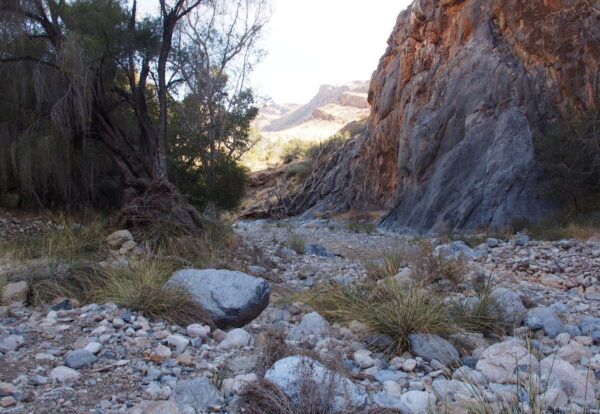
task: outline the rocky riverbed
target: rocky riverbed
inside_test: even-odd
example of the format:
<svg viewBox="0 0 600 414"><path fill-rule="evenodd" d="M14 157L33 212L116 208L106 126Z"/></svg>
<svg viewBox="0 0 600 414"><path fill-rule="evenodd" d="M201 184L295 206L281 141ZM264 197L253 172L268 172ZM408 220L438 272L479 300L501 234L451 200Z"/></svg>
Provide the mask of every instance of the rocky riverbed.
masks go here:
<svg viewBox="0 0 600 414"><path fill-rule="evenodd" d="M446 255L461 253L475 272L484 273L493 280L495 297L513 328L508 336L485 337L479 334L456 334L447 339L423 334L410 336L411 351L389 356L368 345L371 334L362 323L338 324L329 322L305 304L280 300L290 293L317 285L334 283L351 284L365 277L364 260L379 257L385 248L407 241L399 235L355 233L336 222L317 220L282 226L264 221L242 222L233 226L249 245L259 247L263 254L243 269L248 274L269 281L272 302L257 317L242 327L180 326L150 319L110 303L82 306L67 300L43 307L29 307L22 303L28 286L11 283L3 291L5 306L0 307L0 412L22 413L244 413L240 397L247 385L266 378L279 386L291 399L298 398L304 379L311 378L316 382L327 382L327 397L333 410L357 412L376 407L391 407L403 413L462 412L484 401L493 413L518 400L527 409L538 398L548 410L559 409L571 412L598 412L600 367L600 239L536 242L521 234L506 241L491 239L472 249L459 241L439 248ZM298 254L287 247L288 234L292 232L307 241L307 254ZM285 351L274 361L267 350L276 336L281 338ZM236 296L233 286L226 297Z"/></svg>

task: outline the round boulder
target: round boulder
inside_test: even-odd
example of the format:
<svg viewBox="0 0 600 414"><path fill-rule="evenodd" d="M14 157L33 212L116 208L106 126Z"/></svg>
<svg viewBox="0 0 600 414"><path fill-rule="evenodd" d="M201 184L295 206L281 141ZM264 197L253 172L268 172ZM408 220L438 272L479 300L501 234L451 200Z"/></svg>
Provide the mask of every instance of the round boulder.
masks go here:
<svg viewBox="0 0 600 414"><path fill-rule="evenodd" d="M264 279L251 276L242 272L236 271L208 269L204 270L186 269L175 272L164 287L181 287L188 291L194 300L209 312L219 328L242 327L257 317L269 304L270 286Z"/></svg>

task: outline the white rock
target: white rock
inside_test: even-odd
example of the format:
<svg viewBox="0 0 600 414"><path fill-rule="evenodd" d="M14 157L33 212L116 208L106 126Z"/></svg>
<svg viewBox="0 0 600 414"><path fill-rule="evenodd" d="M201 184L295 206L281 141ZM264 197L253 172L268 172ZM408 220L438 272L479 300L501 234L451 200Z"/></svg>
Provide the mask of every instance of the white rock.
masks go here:
<svg viewBox="0 0 600 414"><path fill-rule="evenodd" d="M16 350L25 343L24 337L20 335L16 335L12 334L14 335L10 335L0 343L0 352L6 353L12 351Z"/></svg>
<svg viewBox="0 0 600 414"><path fill-rule="evenodd" d="M414 371L417 365L418 364L416 360L411 358L411 359L404 360L401 365L402 369L407 372L411 372Z"/></svg>
<svg viewBox="0 0 600 414"><path fill-rule="evenodd" d="M7 304L13 302L26 302L29 292L29 287L26 281L18 281L20 282L10 283L6 284L2 292L2 299L0 302Z"/></svg>
<svg viewBox="0 0 600 414"><path fill-rule="evenodd" d="M400 400L408 409L411 414L424 414L428 413L431 407L435 407L436 399L435 395L431 393L422 391L408 391L400 396Z"/></svg>
<svg viewBox="0 0 600 414"><path fill-rule="evenodd" d="M249 346L253 345L254 341L253 336L244 330L240 328L236 328L227 333L223 341L219 344L219 348L224 349Z"/></svg>
<svg viewBox="0 0 600 414"><path fill-rule="evenodd" d="M59 382L74 381L80 378L81 374L77 371L71 368L64 366L60 366L53 369L50 374L51 379Z"/></svg>
<svg viewBox="0 0 600 414"><path fill-rule="evenodd" d="M501 384L516 384L518 379L517 367L530 367L535 373L539 365L537 359L526 349L522 341L514 340L510 340L492 345L483 351L479 360L475 368L482 373L488 381Z"/></svg>
<svg viewBox="0 0 600 414"><path fill-rule="evenodd" d="M183 336L178 334L174 334L167 337L166 340L167 344L175 349L179 354L183 353L187 347L190 341L186 338Z"/></svg>
<svg viewBox="0 0 600 414"><path fill-rule="evenodd" d="M322 336L329 330L329 324L321 315L316 312L312 312L304 316L301 321L300 324L292 328L287 335L287 340L298 341L302 341L309 335L315 335Z"/></svg>
<svg viewBox="0 0 600 414"><path fill-rule="evenodd" d="M574 398L576 403L583 402L584 398L589 403L594 404L595 398L595 382L593 379L593 373L591 373L587 379L585 375L579 372L568 362L560 359L554 356L549 356L540 362L540 369L541 377L547 379L550 388L555 388L562 389L567 395Z"/></svg>
<svg viewBox="0 0 600 414"><path fill-rule="evenodd" d="M566 345L561 347L557 352L557 356L562 359L569 362L573 363L578 362L584 357L592 358L592 354L590 350L578 342L574 341Z"/></svg>
<svg viewBox="0 0 600 414"><path fill-rule="evenodd" d="M361 369L364 369L369 368L374 366L376 362L370 355L371 355L371 351L365 350L358 350L353 355L354 359Z"/></svg>
<svg viewBox="0 0 600 414"><path fill-rule="evenodd" d="M193 325L189 325L186 329L187 334L191 337L201 338L205 341L208 337L208 333L210 333L206 331L205 327L199 324L191 324Z"/></svg>
<svg viewBox="0 0 600 414"><path fill-rule="evenodd" d="M384 381L383 385L384 391L390 395L400 396L402 393L402 389L401 385L396 382L391 380L386 380L388 381Z"/></svg>
<svg viewBox="0 0 600 414"><path fill-rule="evenodd" d="M83 349L93 354L97 354L102 348L102 344L97 342L91 342L87 344Z"/></svg>
<svg viewBox="0 0 600 414"><path fill-rule="evenodd" d="M304 381L310 381L317 385L316 391L324 392L323 398L330 397L333 410L338 411L344 410L350 406L361 409L366 403L367 399L367 394L365 390L339 374L331 372L318 362L308 357L296 356L291 356L277 361L266 373L265 378L275 383L294 401L298 402L298 395ZM330 389L333 395L327 394Z"/></svg>
<svg viewBox="0 0 600 414"><path fill-rule="evenodd" d="M249 373L251 374L239 375L234 378L225 379L222 386L221 391L229 393L235 395L241 394L247 385L258 380L257 375L253 373Z"/></svg>
<svg viewBox="0 0 600 414"><path fill-rule="evenodd" d="M112 233L106 237L106 240L109 245L114 248L120 248L125 242L132 241L133 237L131 233L127 230L120 230Z"/></svg>

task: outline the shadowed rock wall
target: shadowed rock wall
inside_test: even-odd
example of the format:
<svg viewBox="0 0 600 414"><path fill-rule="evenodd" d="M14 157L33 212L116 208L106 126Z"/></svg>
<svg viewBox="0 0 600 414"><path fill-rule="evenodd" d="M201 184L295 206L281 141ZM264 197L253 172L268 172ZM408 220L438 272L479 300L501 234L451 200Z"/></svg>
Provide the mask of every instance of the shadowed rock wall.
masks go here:
<svg viewBox="0 0 600 414"><path fill-rule="evenodd" d="M393 230L438 230L445 226L455 229L469 229L507 224L514 218L538 219L553 209L555 205L539 196L536 187L539 180L532 139L535 133L543 133L568 105L584 110L598 107L600 76L600 1L548 0L417 0L399 15L396 26L388 41L388 48L372 78L369 93L371 112L365 132L320 165L293 199L291 213L297 214L319 210L332 210L383 208L390 211L380 226Z"/></svg>

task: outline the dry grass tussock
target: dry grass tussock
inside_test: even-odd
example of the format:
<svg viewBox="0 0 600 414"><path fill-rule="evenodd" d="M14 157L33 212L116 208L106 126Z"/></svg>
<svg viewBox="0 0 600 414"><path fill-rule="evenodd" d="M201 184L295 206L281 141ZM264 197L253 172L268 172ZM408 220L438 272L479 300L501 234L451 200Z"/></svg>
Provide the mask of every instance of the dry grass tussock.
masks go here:
<svg viewBox="0 0 600 414"><path fill-rule="evenodd" d="M107 234L105 220L99 216L84 217L79 223L64 215L59 215L51 218L55 224L51 229L38 234L25 236L14 241L3 243L0 247L1 251L11 256L13 260L17 262L40 258L51 261L60 261L75 262L100 260L108 251L104 244L104 239Z"/></svg>
<svg viewBox="0 0 600 414"><path fill-rule="evenodd" d="M333 405L335 389L340 374L331 371L322 378L314 374L313 359L306 358L298 375L301 379L298 385L297 393L292 400L278 385L266 379L262 379L247 386L240 398L240 405L246 413L255 414L354 414L392 414L399 413L402 411L386 408L379 408L372 410L362 410L349 406L342 410L336 409Z"/></svg>
<svg viewBox="0 0 600 414"><path fill-rule="evenodd" d="M63 215L55 228L43 233L2 245L3 249L15 263L22 262L21 268L12 270L10 278L27 280L32 287L30 301L35 303L50 302L58 297L77 299L81 304L109 301L143 313L149 317L166 319L183 325L202 321L212 324L209 314L192 301L189 295L179 289L163 288L164 284L175 270L185 267L205 267L227 261L227 256L237 245L237 238L229 227L207 220L203 224L204 232L196 236L183 235L163 226L156 226L144 233L136 232L134 236L143 252L141 257L131 258L128 266L97 265L110 256L104 238L110 231L102 219L95 217L79 225Z"/></svg>
<svg viewBox="0 0 600 414"><path fill-rule="evenodd" d="M469 270L467 262L464 258L460 257L453 259L447 259L440 253L436 253L432 243L422 240L413 245L397 245L385 251L380 259L370 260L365 263L365 269L368 277L372 280L380 280L392 277L398 273L401 268L407 266L411 268L413 279L423 285L428 285L439 281L443 279L448 280L456 284L463 282L465 277Z"/></svg>
<svg viewBox="0 0 600 414"><path fill-rule="evenodd" d="M489 295L489 288L479 292L479 296L472 301L465 303L448 299L434 291L414 282L400 283L393 279L387 279L377 283L369 282L350 286L336 285L332 287L302 292L292 299L309 304L325 317L332 321L343 322L358 321L364 323L372 332L389 335L393 340L393 344L387 351L393 353L400 353L409 348L408 335L415 333L427 333L447 337L453 333L470 332L491 333L500 332L503 328L499 322L496 305Z"/></svg>
<svg viewBox="0 0 600 414"><path fill-rule="evenodd" d="M299 235L295 233L291 232L288 235L288 247L293 250L298 254L304 254L305 250L305 240Z"/></svg>
<svg viewBox="0 0 600 414"><path fill-rule="evenodd" d="M3 273L1 274L0 275L0 306L3 305L2 293L4 288L8 282L8 280L7 276Z"/></svg>
<svg viewBox="0 0 600 414"><path fill-rule="evenodd" d="M163 287L177 266L176 262L159 258L144 258L137 261L132 261L129 266L100 268L96 267L78 267L58 278L38 281L32 288L35 295L34 302L48 302L58 297L74 298L83 303L100 303L111 302L130 309L134 311L138 311L151 318L163 318L167 320L184 326L191 323L200 322L214 325L209 313L193 301L189 294L182 289Z"/></svg>

